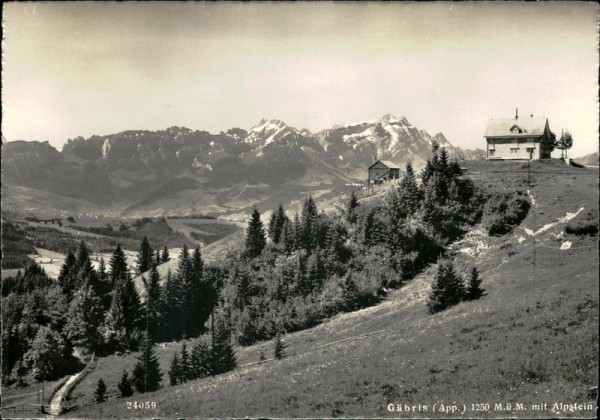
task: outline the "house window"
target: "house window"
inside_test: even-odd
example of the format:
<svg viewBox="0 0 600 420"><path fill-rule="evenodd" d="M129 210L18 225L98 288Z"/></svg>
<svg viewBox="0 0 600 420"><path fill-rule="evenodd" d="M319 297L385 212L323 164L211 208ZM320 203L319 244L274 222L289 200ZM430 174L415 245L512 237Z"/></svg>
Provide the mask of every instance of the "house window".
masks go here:
<svg viewBox="0 0 600 420"><path fill-rule="evenodd" d="M519 150L519 148L510 148L510 153L513 154L517 154Z"/></svg>

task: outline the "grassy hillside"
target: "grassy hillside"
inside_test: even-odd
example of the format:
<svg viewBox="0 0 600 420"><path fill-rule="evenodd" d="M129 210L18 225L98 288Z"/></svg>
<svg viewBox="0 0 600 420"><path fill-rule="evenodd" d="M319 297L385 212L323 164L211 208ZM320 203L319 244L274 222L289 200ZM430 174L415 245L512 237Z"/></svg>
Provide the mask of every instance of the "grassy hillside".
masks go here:
<svg viewBox="0 0 600 420"><path fill-rule="evenodd" d="M588 390L597 384L598 354L598 267L597 236L570 234L567 226L597 224L598 200L598 170L573 168L555 163L534 162L529 169L523 162L466 163L469 174L489 189L514 189L517 185L528 190L533 206L524 222L510 236L490 237L479 227L454 244L450 254L463 274L473 265L479 268L487 295L480 300L463 303L435 315L428 315L426 304L435 268L431 267L401 289L392 292L384 302L374 307L337 316L314 328L285 336L288 358L238 368L231 373L121 400L117 400L72 412L70 416L87 418L126 417L242 417L246 416L291 417L554 417L595 418L595 404L571 410L552 405L593 402ZM130 355L100 362L90 381L102 376L110 385L119 380L107 366L116 366L118 360L131 369L134 358ZM261 349L270 357L272 343L263 343L238 350L239 365L258 361ZM457 404L464 413L451 415L432 411L434 404ZM155 401L156 410L130 410L125 401ZM387 410L389 404L421 405L421 411L395 412ZM157 351L164 367L172 351L168 345ZM80 399L91 398L91 387L82 385ZM523 410L514 408L516 403L523 404ZM548 404L536 410L533 404Z"/></svg>

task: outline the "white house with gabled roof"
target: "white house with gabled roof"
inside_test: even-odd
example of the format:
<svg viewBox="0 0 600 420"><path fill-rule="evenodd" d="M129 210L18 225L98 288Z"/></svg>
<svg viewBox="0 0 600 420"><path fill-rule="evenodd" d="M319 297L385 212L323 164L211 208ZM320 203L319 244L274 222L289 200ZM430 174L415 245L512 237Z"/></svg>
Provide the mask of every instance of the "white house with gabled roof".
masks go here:
<svg viewBox="0 0 600 420"><path fill-rule="evenodd" d="M494 119L489 120L484 136L486 141L487 160L515 160L546 159L551 157L553 133L550 130L547 117L536 117L532 115L528 117L519 118L518 108L514 118Z"/></svg>

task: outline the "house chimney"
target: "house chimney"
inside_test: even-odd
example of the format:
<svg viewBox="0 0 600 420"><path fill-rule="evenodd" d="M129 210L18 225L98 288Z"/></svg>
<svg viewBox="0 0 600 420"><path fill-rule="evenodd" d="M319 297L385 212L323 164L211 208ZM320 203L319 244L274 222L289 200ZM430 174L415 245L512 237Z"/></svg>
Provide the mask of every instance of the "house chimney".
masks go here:
<svg viewBox="0 0 600 420"><path fill-rule="evenodd" d="M515 120L516 119L518 119L518 108L516 108Z"/></svg>

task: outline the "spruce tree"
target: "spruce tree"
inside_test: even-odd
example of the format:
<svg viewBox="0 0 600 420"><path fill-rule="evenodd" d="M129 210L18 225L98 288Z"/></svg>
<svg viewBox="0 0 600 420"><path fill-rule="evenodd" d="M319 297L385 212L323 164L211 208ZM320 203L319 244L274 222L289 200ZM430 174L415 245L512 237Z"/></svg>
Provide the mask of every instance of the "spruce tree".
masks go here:
<svg viewBox="0 0 600 420"><path fill-rule="evenodd" d="M181 370L181 366L179 356L177 352L174 352L173 356L170 363L170 369L168 373L169 378L171 387L181 383L181 376L182 378Z"/></svg>
<svg viewBox="0 0 600 420"><path fill-rule="evenodd" d="M87 246L83 240L81 240L78 246L77 255L76 259L78 268L79 269L85 266L87 264L86 263L90 262L89 250Z"/></svg>
<svg viewBox="0 0 600 420"><path fill-rule="evenodd" d="M164 328L162 336L162 339L166 341L180 338L182 333L180 322L181 318L182 292L180 289L178 280L169 269L162 292L161 303L162 311L164 320L162 324Z"/></svg>
<svg viewBox="0 0 600 420"><path fill-rule="evenodd" d="M314 292L319 290L326 276L325 270L319 254L318 252L314 252L308 259L306 273L307 280L307 284L309 288L308 293Z"/></svg>
<svg viewBox="0 0 600 420"><path fill-rule="evenodd" d="M266 244L265 234L263 224L260 217L260 214L256 208L253 209L246 233L245 250L246 255L250 258L256 258L261 254Z"/></svg>
<svg viewBox="0 0 600 420"><path fill-rule="evenodd" d="M484 295L484 289L481 288L481 280L477 268L473 266L471 273L468 286L466 292L466 300L473 300L478 299Z"/></svg>
<svg viewBox="0 0 600 420"><path fill-rule="evenodd" d="M346 219L351 223L355 223L357 218L356 217L356 210L359 205L358 200L354 191L352 191L350 198L348 202L346 214Z"/></svg>
<svg viewBox="0 0 600 420"><path fill-rule="evenodd" d="M191 379L203 378L211 375L211 350L205 341L199 339L192 348L190 356L190 373Z"/></svg>
<svg viewBox="0 0 600 420"><path fill-rule="evenodd" d="M402 206L406 209L406 213L410 215L414 214L419 209L421 198L420 191L416 182L415 174L414 173L411 162L407 162L405 173L400 183L398 191L399 193L399 200Z"/></svg>
<svg viewBox="0 0 600 420"><path fill-rule="evenodd" d="M70 299L76 291L75 286L77 282L78 269L77 260L74 254L70 251L68 251L64 262L61 268L59 275L57 279L58 283L62 289L64 294Z"/></svg>
<svg viewBox="0 0 600 420"><path fill-rule="evenodd" d="M185 340L182 345L179 359L180 365L181 377L184 382L191 379L190 357L187 348Z"/></svg>
<svg viewBox="0 0 600 420"><path fill-rule="evenodd" d="M192 268L192 264L190 258L188 245L184 243L178 260L177 272L177 276L185 281L191 274Z"/></svg>
<svg viewBox="0 0 600 420"><path fill-rule="evenodd" d="M352 277L351 271L348 271L343 281L342 288L342 297L344 309L347 311L352 311L356 309L358 305L358 289Z"/></svg>
<svg viewBox="0 0 600 420"><path fill-rule="evenodd" d="M107 311L110 305L111 299L111 288L110 281L106 268L105 263L103 258L101 258L99 264L97 275L98 279L98 286L97 295L101 298L103 310L105 312Z"/></svg>
<svg viewBox="0 0 600 420"><path fill-rule="evenodd" d="M113 336L115 344L125 345L127 349L136 346L132 339L139 330L142 324L142 308L139 296L129 273L126 273L124 279L119 279L114 289L110 308L107 315L106 326Z"/></svg>
<svg viewBox="0 0 600 420"><path fill-rule="evenodd" d="M128 372L124 369L120 380L117 385L121 397L128 397L132 395L133 395L133 390L130 379L129 380Z"/></svg>
<svg viewBox="0 0 600 420"><path fill-rule="evenodd" d="M161 291L159 274L155 265L154 264L150 270L150 278L147 287L146 311L148 332L153 341L157 341L160 337L160 326L162 322L161 317Z"/></svg>
<svg viewBox="0 0 600 420"><path fill-rule="evenodd" d="M441 261L438 266L438 270L432 287L432 291L429 297L428 307L431 314L436 313L459 303L464 298L465 292L463 283L461 278L455 273L453 265L450 261Z"/></svg>
<svg viewBox="0 0 600 420"><path fill-rule="evenodd" d="M284 252L288 255L295 250L295 239L292 222L290 220L286 220L283 227L282 232L282 236L280 241L283 243Z"/></svg>
<svg viewBox="0 0 600 420"><path fill-rule="evenodd" d="M274 339L273 350L274 358L278 360L283 359L285 356L285 344L282 338L281 332L278 331Z"/></svg>
<svg viewBox="0 0 600 420"><path fill-rule="evenodd" d="M161 381L162 375L158 361L154 351L153 344L148 335L145 335L143 340L141 353L135 366L133 372L133 376L132 380L134 385L138 392L143 393L155 391L159 389Z"/></svg>
<svg viewBox="0 0 600 420"><path fill-rule="evenodd" d="M145 272L149 270L153 262L153 251L151 247L147 237L145 235L140 245L140 248L137 255L137 270L140 274Z"/></svg>
<svg viewBox="0 0 600 420"><path fill-rule="evenodd" d="M366 246L371 246L375 245L376 241L375 232L376 229L375 210L370 210L364 218L362 225L360 241Z"/></svg>
<svg viewBox="0 0 600 420"><path fill-rule="evenodd" d="M169 251L166 245L165 245L162 252L161 261L162 263L167 262L170 260L170 256Z"/></svg>
<svg viewBox="0 0 600 420"><path fill-rule="evenodd" d="M159 265L163 262L161 257L161 253L159 249L156 249L153 253L152 265Z"/></svg>
<svg viewBox="0 0 600 420"><path fill-rule="evenodd" d="M234 369L237 365L235 353L231 341L231 332L227 324L226 320L221 317L216 320L214 329L213 331L214 341L211 354L211 374L215 375L227 372Z"/></svg>
<svg viewBox="0 0 600 420"><path fill-rule="evenodd" d="M318 218L318 212L316 204L312 196L308 196L303 205L302 213L300 223L300 230L299 238L303 248L310 252L314 249L317 242L316 240L319 221Z"/></svg>
<svg viewBox="0 0 600 420"><path fill-rule="evenodd" d="M117 284L120 280L124 280L127 276L128 270L126 258L120 244L117 244L117 246L111 257L109 264L110 269L109 272L109 276L112 288L115 288Z"/></svg>
<svg viewBox="0 0 600 420"><path fill-rule="evenodd" d="M285 211L281 203L280 203L277 209L272 213L269 224L268 230L269 238L276 244L280 242L282 238L284 226L286 222L287 218Z"/></svg>
<svg viewBox="0 0 600 420"><path fill-rule="evenodd" d="M248 275L245 271L240 271L236 266L232 273L232 282L236 287L237 294L235 302L238 309L243 310L250 302L250 280Z"/></svg>
<svg viewBox="0 0 600 420"><path fill-rule="evenodd" d="M95 401L98 403L105 401L106 385L103 379L101 377L97 383L97 386L95 392Z"/></svg>

